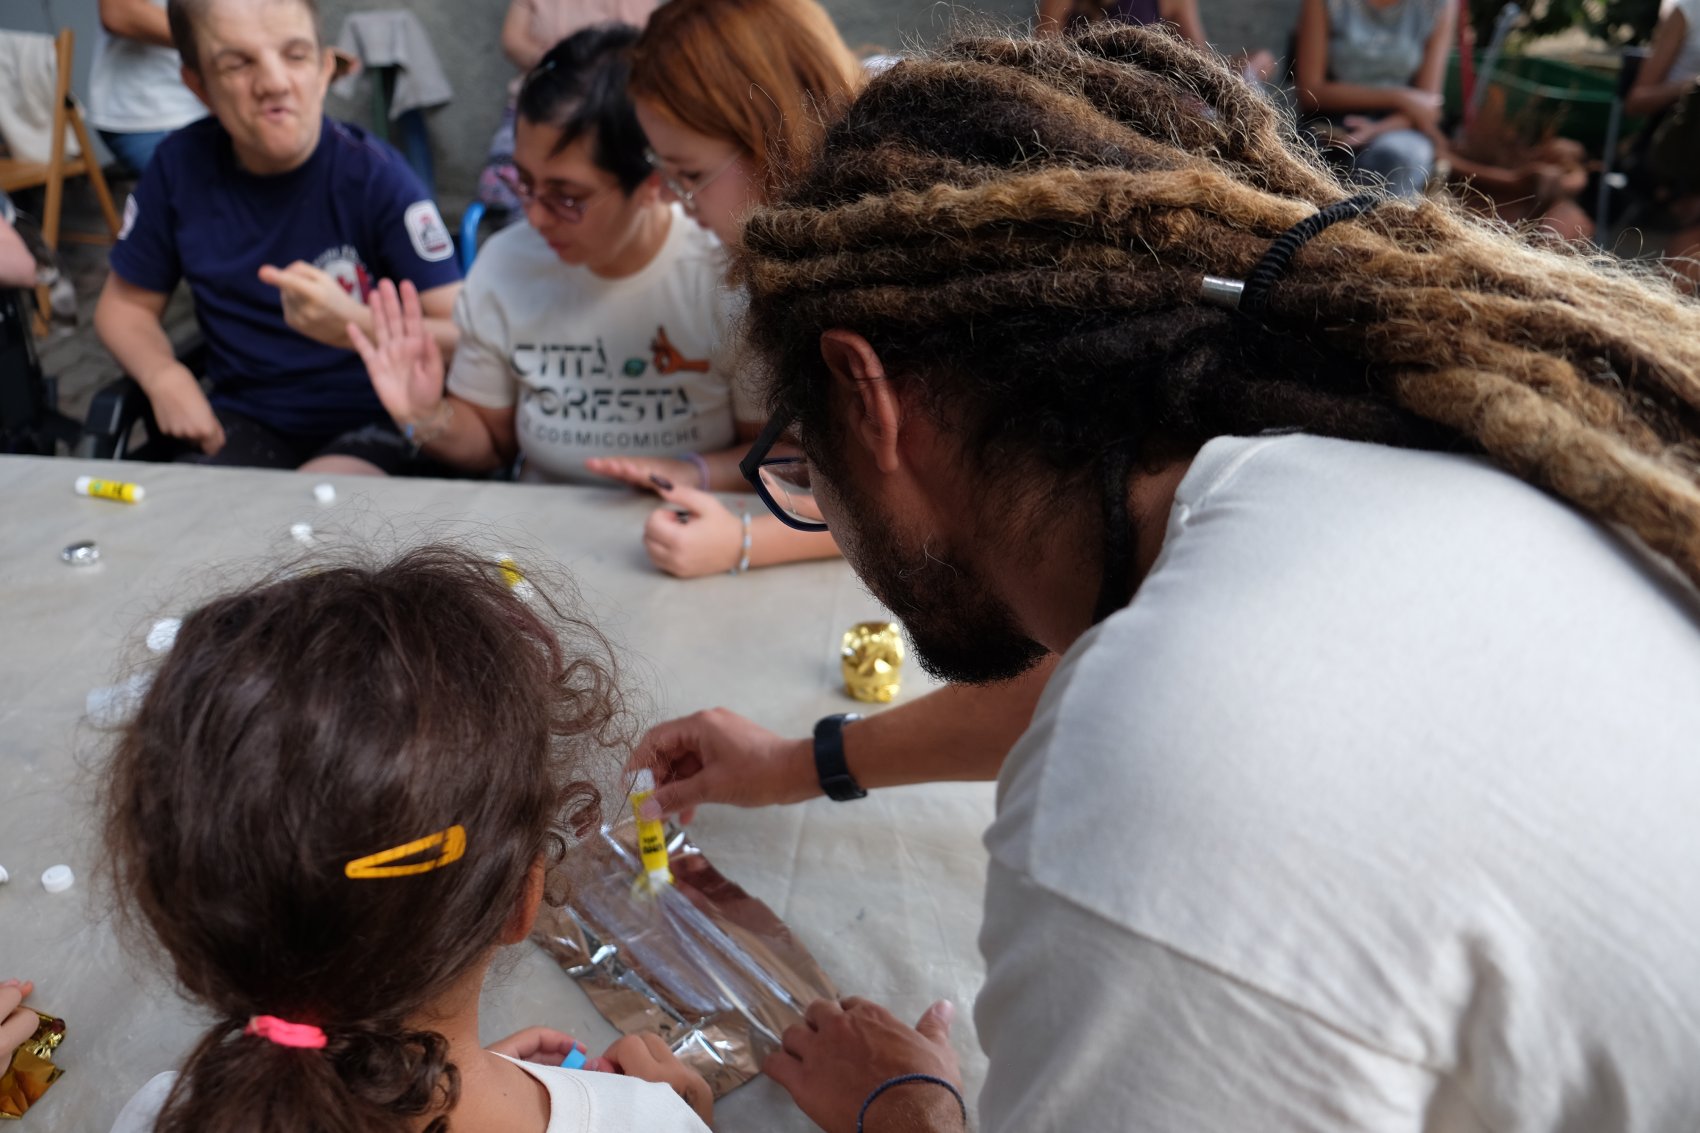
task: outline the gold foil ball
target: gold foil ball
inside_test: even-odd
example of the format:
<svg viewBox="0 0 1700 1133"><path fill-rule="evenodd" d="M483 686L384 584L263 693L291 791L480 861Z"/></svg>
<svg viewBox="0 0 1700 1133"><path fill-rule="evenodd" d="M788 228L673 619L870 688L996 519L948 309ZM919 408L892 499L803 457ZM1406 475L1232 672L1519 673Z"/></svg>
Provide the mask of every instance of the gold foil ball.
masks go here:
<svg viewBox="0 0 1700 1133"><path fill-rule="evenodd" d="M854 626L844 634L841 651L841 668L846 691L853 698L863 702L888 703L898 694L904 657L904 644L897 624L888 622L863 622Z"/></svg>

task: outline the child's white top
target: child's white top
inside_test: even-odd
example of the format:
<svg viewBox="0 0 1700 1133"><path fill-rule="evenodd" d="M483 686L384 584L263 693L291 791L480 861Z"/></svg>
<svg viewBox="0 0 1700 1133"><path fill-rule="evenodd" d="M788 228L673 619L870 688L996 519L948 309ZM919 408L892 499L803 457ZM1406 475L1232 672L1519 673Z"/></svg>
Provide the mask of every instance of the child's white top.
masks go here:
<svg viewBox="0 0 1700 1133"><path fill-rule="evenodd" d="M708 1133L708 1128L670 1087L616 1074L564 1069L510 1059L542 1084L550 1096L550 1119L544 1133L609 1133L640 1128L646 1133ZM150 1133L175 1080L176 1071L155 1075L131 1098L118 1116L111 1133Z"/></svg>

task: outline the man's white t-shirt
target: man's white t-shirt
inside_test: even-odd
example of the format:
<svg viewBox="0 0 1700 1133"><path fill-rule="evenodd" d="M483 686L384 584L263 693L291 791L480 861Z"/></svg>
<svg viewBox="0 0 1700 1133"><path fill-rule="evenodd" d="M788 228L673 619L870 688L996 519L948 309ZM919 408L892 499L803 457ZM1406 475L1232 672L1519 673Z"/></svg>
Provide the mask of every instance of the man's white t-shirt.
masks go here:
<svg viewBox="0 0 1700 1133"><path fill-rule="evenodd" d="M975 1016L991 1064L980 1106L985 1132L1066 1130L1639 1133L1696 1129L1700 1106L1700 600L1665 568L1563 503L1476 459L1298 436L1217 439L1204 447L1178 489L1160 557L1132 602L1068 651L1001 774L982 945L989 973Z"/></svg>
<svg viewBox="0 0 1700 1133"><path fill-rule="evenodd" d="M720 362L727 321L723 250L716 238L673 207L668 237L653 261L635 275L605 280L584 267L563 264L535 229L521 223L497 233L480 251L454 306L461 337L448 378L449 392L488 409L514 409L517 438L528 479L607 484L584 470L584 459L597 455L672 456L729 448L736 435L731 378Z"/></svg>
<svg viewBox="0 0 1700 1133"><path fill-rule="evenodd" d="M90 76L88 122L97 128L115 133L147 133L176 130L207 115L207 109L181 81L181 55L174 49L110 35L101 29ZM151 0L157 7L166 8L166 0Z"/></svg>
<svg viewBox="0 0 1700 1133"><path fill-rule="evenodd" d="M671 1087L620 1075L544 1066L509 1058L541 1083L550 1095L551 1110L548 1125L541 1133L624 1133L629 1130L645 1133L707 1133L708 1128ZM123 1107L110 1133L150 1133L176 1078L176 1072L165 1072L149 1080Z"/></svg>

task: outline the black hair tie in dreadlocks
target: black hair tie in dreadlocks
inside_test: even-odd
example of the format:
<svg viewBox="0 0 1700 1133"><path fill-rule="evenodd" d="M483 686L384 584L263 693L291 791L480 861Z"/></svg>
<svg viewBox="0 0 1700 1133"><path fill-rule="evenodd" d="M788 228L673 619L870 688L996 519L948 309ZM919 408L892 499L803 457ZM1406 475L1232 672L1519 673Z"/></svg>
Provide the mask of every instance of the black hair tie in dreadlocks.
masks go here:
<svg viewBox="0 0 1700 1133"><path fill-rule="evenodd" d="M1201 289L1201 297L1205 302L1251 315L1259 314L1266 306L1270 289L1287 270L1299 249L1321 232L1338 221L1355 218L1381 203L1385 198L1375 193L1363 193L1330 205L1301 221L1277 238L1243 281L1205 275Z"/></svg>

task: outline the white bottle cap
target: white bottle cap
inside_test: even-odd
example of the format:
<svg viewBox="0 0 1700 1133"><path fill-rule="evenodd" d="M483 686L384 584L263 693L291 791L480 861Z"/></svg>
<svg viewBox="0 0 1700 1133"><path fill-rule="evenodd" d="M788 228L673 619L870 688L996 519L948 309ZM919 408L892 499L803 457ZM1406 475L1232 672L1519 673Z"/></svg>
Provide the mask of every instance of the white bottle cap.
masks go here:
<svg viewBox="0 0 1700 1133"><path fill-rule="evenodd" d="M318 484L314 487L313 492L315 498L320 504L327 505L335 502L336 496L336 490L333 484L327 482Z"/></svg>
<svg viewBox="0 0 1700 1133"><path fill-rule="evenodd" d="M0 884L5 884L10 880L8 871L2 866L0 866Z"/></svg>
<svg viewBox="0 0 1700 1133"><path fill-rule="evenodd" d="M646 768L637 772L634 780L633 793L653 792L656 787L654 774L651 769Z"/></svg>
<svg viewBox="0 0 1700 1133"><path fill-rule="evenodd" d="M74 488L75 493L79 495L87 495L94 478L89 476L80 476L75 479Z"/></svg>
<svg viewBox="0 0 1700 1133"><path fill-rule="evenodd" d="M155 621L146 638L146 645L151 652L160 653L169 651L181 626L181 619L170 617Z"/></svg>
<svg viewBox="0 0 1700 1133"><path fill-rule="evenodd" d="M305 522L299 522L292 525L290 529L291 536L298 542L304 544L312 544L314 537L313 527Z"/></svg>
<svg viewBox="0 0 1700 1133"><path fill-rule="evenodd" d="M44 888L50 893L61 893L71 888L74 882L74 874L69 866L61 864L50 867L41 875L41 882Z"/></svg>

